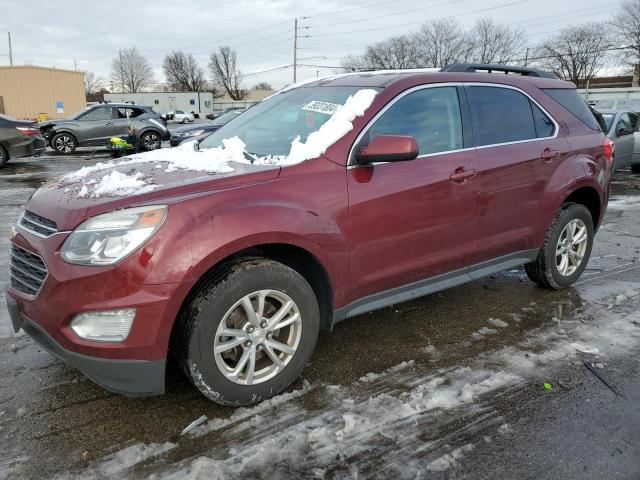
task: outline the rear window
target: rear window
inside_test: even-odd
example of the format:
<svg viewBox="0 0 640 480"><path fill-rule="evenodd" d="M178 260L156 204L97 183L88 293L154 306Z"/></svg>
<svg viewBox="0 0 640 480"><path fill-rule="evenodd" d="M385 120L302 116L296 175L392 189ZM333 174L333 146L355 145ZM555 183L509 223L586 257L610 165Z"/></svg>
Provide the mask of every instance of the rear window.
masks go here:
<svg viewBox="0 0 640 480"><path fill-rule="evenodd" d="M583 98L581 97L576 89L543 89L543 91L551 97L590 128L594 130L600 130L598 122L590 110Z"/></svg>

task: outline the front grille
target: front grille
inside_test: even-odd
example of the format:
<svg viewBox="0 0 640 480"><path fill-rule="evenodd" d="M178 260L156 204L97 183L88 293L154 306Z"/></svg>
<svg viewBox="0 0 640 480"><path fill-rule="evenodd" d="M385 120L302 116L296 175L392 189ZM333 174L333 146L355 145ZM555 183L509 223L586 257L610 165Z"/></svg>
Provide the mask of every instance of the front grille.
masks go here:
<svg viewBox="0 0 640 480"><path fill-rule="evenodd" d="M20 219L19 226L41 237L48 237L58 232L57 226L55 222L28 211L25 211Z"/></svg>
<svg viewBox="0 0 640 480"><path fill-rule="evenodd" d="M41 257L13 244L11 247L10 270L10 278L11 286L17 290L30 295L37 295L48 274L47 268Z"/></svg>

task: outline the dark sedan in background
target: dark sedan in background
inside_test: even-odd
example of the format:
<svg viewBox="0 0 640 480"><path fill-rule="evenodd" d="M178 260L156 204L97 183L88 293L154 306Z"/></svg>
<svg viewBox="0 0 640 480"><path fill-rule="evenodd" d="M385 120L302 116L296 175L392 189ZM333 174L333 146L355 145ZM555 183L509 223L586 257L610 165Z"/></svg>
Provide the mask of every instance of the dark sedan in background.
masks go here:
<svg viewBox="0 0 640 480"><path fill-rule="evenodd" d="M39 129L37 123L30 121L25 121L19 120L0 114L0 168L11 158L38 155L46 149L45 141L42 137Z"/></svg>
<svg viewBox="0 0 640 480"><path fill-rule="evenodd" d="M176 146L187 140L199 140L207 136L211 133L217 130L227 123L240 115L245 110L236 109L228 112L218 117L213 122L199 123L174 129L173 129L171 133L170 143L172 147Z"/></svg>

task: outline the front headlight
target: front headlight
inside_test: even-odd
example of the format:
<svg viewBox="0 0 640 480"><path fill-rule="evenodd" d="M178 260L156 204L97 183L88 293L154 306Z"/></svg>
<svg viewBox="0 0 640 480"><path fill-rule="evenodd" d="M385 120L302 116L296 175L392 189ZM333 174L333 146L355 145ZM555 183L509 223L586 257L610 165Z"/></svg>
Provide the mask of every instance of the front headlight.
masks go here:
<svg viewBox="0 0 640 480"><path fill-rule="evenodd" d="M183 136L185 137L189 137L198 136L205 132L204 131L203 129L197 129L199 130L195 130L183 133Z"/></svg>
<svg viewBox="0 0 640 480"><path fill-rule="evenodd" d="M61 257L69 263L83 265L110 265L122 259L144 244L160 227L166 217L167 206L161 205L130 208L99 215L89 219L78 226L67 238L61 250Z"/></svg>

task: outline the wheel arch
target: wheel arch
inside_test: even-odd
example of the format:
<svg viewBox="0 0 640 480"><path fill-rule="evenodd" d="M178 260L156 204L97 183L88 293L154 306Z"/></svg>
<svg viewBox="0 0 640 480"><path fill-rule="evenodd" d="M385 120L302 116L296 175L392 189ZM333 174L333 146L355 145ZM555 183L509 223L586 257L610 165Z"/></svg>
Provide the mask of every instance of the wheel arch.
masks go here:
<svg viewBox="0 0 640 480"><path fill-rule="evenodd" d="M243 261L258 258L267 259L284 264L298 273L309 283L317 298L320 314L320 327L326 329L331 329L333 324L333 307L334 303L332 285L327 271L318 258L307 249L290 243L263 243L239 250L226 256L207 269L196 281L183 300L177 315L172 326L169 345L169 351L176 351L178 324L183 320L183 315L191 301L195 298L200 291L219 279L229 267Z"/></svg>
<svg viewBox="0 0 640 480"><path fill-rule="evenodd" d="M592 186L580 186L574 190L564 199L563 203L576 203L585 206L589 211L593 221L594 229L597 229L601 221L602 207L602 201L599 192Z"/></svg>

